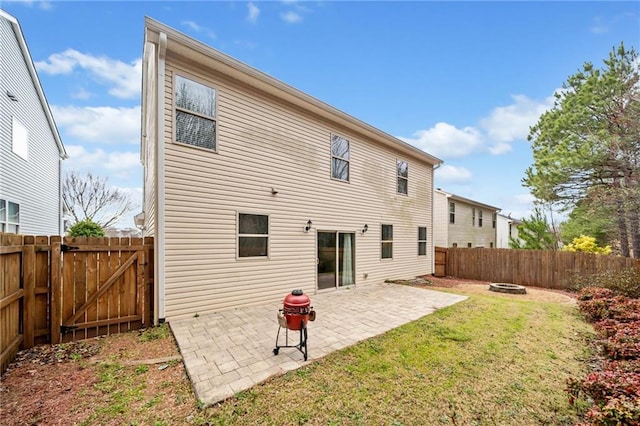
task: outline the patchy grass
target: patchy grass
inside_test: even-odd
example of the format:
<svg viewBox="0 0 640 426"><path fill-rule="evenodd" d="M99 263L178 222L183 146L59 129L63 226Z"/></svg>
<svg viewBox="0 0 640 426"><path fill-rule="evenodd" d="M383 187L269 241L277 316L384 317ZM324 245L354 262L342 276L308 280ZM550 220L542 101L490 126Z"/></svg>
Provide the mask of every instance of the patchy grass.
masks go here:
<svg viewBox="0 0 640 426"><path fill-rule="evenodd" d="M333 425L386 424L391 425L436 424L520 424L575 424L581 416L569 405L565 387L565 379L585 372L588 356L587 341L592 334L591 327L581 320L574 306L473 295L467 300L355 346L330 355L320 361L237 395L235 399L201 411L192 421L197 424L316 424Z"/></svg>

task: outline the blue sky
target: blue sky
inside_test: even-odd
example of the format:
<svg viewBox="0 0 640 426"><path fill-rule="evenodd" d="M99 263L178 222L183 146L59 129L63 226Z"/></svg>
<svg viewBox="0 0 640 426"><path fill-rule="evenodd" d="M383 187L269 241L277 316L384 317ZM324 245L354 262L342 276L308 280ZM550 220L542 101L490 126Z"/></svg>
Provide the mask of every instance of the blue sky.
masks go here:
<svg viewBox="0 0 640 426"><path fill-rule="evenodd" d="M140 80L144 16L154 18L446 161L436 173L436 186L453 193L502 208L502 212L520 218L530 215L532 199L520 182L532 160L530 145L526 140L528 129L552 103L552 94L587 60L599 65L620 42L637 49L640 39L640 2L348 2L336 1L170 2L67 2L3 1L1 7L19 20L70 159L64 162L65 170L90 170L109 179L110 183L129 192L140 203L143 171L139 162ZM130 216L120 226L132 226Z"/></svg>

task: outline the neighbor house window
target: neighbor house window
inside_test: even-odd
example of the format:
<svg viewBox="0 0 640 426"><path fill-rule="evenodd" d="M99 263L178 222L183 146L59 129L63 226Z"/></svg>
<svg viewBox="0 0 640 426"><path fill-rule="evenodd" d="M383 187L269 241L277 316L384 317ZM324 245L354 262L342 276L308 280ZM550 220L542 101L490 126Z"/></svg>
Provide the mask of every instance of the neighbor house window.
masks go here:
<svg viewBox="0 0 640 426"><path fill-rule="evenodd" d="M381 227L381 255L382 259L388 259L393 257L393 225L384 225L384 223Z"/></svg>
<svg viewBox="0 0 640 426"><path fill-rule="evenodd" d="M349 181L350 173L350 144L349 140L334 134L331 141L332 165L331 163L332 171L332 178L344 181Z"/></svg>
<svg viewBox="0 0 640 426"><path fill-rule="evenodd" d="M467 245L468 248L471 248L472 247L472 243L470 242L468 242Z"/></svg>
<svg viewBox="0 0 640 426"><path fill-rule="evenodd" d="M427 228L425 227L418 227L418 255L421 256L425 256L427 253Z"/></svg>
<svg viewBox="0 0 640 426"><path fill-rule="evenodd" d="M475 226L476 214L476 209L474 208L472 208L472 226Z"/></svg>
<svg viewBox="0 0 640 426"><path fill-rule="evenodd" d="M453 243L452 246L453 248L457 248L458 246L458 244L457 243Z"/></svg>
<svg viewBox="0 0 640 426"><path fill-rule="evenodd" d="M478 215L478 225L479 227L483 227L483 211L480 209L479 208Z"/></svg>
<svg viewBox="0 0 640 426"><path fill-rule="evenodd" d="M493 213L492 216L492 226L495 230L496 226L497 218L497 213Z"/></svg>
<svg viewBox="0 0 640 426"><path fill-rule="evenodd" d="M490 248L494 248L494 243L492 242L490 242Z"/></svg>
<svg viewBox="0 0 640 426"><path fill-rule="evenodd" d="M408 194L408 163L405 161L397 160L397 193L400 194L404 194L404 195Z"/></svg>
<svg viewBox="0 0 640 426"><path fill-rule="evenodd" d="M239 213L238 216L238 257L268 257L269 235L269 215L263 215Z"/></svg>
<svg viewBox="0 0 640 426"><path fill-rule="evenodd" d="M216 90L212 88L180 76L176 76L174 89L175 97L175 123L176 133L175 137L177 142L215 151L216 147Z"/></svg>
<svg viewBox="0 0 640 426"><path fill-rule="evenodd" d="M11 233L19 233L20 217L20 208L19 204L15 203L5 200L0 200L0 232Z"/></svg>
<svg viewBox="0 0 640 426"><path fill-rule="evenodd" d="M15 117L13 117L12 124L12 151L19 156L25 160L28 160L28 132L27 128L20 123Z"/></svg>
<svg viewBox="0 0 640 426"><path fill-rule="evenodd" d="M449 204L449 223L454 224L455 222L455 203L451 202Z"/></svg>

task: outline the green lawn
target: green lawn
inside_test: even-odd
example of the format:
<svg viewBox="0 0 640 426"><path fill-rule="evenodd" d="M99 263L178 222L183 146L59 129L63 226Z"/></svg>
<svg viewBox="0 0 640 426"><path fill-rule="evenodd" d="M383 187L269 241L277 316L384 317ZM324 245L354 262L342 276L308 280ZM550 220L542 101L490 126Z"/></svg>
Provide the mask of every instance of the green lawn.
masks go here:
<svg viewBox="0 0 640 426"><path fill-rule="evenodd" d="M573 424L579 421L578 414L568 404L564 388L567 377L582 377L587 371L588 343L593 331L579 316L574 306L564 304L523 301L500 297L470 295L469 299L353 347L335 353L304 368L255 387L220 405L199 411L191 420L198 424L228 424L417 425L508 425Z"/></svg>

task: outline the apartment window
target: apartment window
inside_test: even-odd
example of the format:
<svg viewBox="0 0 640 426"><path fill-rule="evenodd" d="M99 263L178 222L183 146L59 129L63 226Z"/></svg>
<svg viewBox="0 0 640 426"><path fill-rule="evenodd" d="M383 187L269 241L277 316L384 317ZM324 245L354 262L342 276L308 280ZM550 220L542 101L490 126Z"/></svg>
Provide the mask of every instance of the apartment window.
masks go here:
<svg viewBox="0 0 640 426"><path fill-rule="evenodd" d="M28 132L27 128L20 123L15 117L13 117L12 124L12 152L19 156L25 160L28 160Z"/></svg>
<svg viewBox="0 0 640 426"><path fill-rule="evenodd" d="M425 256L427 253L427 228L425 227L418 227L418 255L421 256Z"/></svg>
<svg viewBox="0 0 640 426"><path fill-rule="evenodd" d="M492 242L490 242L490 248L494 248L494 243Z"/></svg>
<svg viewBox="0 0 640 426"><path fill-rule="evenodd" d="M449 223L454 224L455 222L455 203L451 202L449 204Z"/></svg>
<svg viewBox="0 0 640 426"><path fill-rule="evenodd" d="M407 195L408 193L408 163L405 161L397 160L397 193Z"/></svg>
<svg viewBox="0 0 640 426"><path fill-rule="evenodd" d="M182 143L205 149L216 151L216 90L212 88L181 76L176 76L174 89L175 97L175 111L176 142Z"/></svg>
<svg viewBox="0 0 640 426"><path fill-rule="evenodd" d="M472 247L472 243L470 242L468 242L467 245L468 248L471 248Z"/></svg>
<svg viewBox="0 0 640 426"><path fill-rule="evenodd" d="M476 220L476 209L474 208L472 208L472 226L475 226Z"/></svg>
<svg viewBox="0 0 640 426"><path fill-rule="evenodd" d="M383 224L381 227L381 255L382 259L389 259L393 257L393 225L387 225Z"/></svg>
<svg viewBox="0 0 640 426"><path fill-rule="evenodd" d="M457 248L458 246L458 244L457 243L453 243L452 246L453 248Z"/></svg>
<svg viewBox="0 0 640 426"><path fill-rule="evenodd" d="M19 204L15 203L5 200L0 200L0 232L11 233L19 233L20 217L20 208Z"/></svg>
<svg viewBox="0 0 640 426"><path fill-rule="evenodd" d="M483 227L483 211L480 209L479 208L478 215L478 225L479 227Z"/></svg>
<svg viewBox="0 0 640 426"><path fill-rule="evenodd" d="M510 239L512 236L512 225L513 224L509 223L508 228L508 233Z"/></svg>
<svg viewBox="0 0 640 426"><path fill-rule="evenodd" d="M332 178L344 181L349 181L350 175L350 144L349 140L334 134L331 141L332 163Z"/></svg>
<svg viewBox="0 0 640 426"><path fill-rule="evenodd" d="M238 216L238 257L268 257L269 235L269 215L263 215L239 213Z"/></svg>
<svg viewBox="0 0 640 426"><path fill-rule="evenodd" d="M497 217L497 213L493 213L492 216L492 226L494 230L496 227Z"/></svg>

